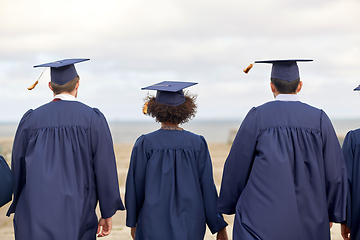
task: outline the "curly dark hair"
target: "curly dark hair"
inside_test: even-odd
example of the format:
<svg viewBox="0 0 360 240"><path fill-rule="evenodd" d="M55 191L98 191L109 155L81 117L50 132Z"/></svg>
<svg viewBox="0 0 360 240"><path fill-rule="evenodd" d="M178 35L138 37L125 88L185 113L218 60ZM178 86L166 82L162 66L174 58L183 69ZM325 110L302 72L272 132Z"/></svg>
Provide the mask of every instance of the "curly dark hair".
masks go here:
<svg viewBox="0 0 360 240"><path fill-rule="evenodd" d="M144 99L145 103L144 106L147 105L147 112L143 114L145 114L155 118L157 122L168 122L172 124L182 124L188 122L191 118L195 117L195 114L197 110L197 106L195 102L198 95L188 94L186 91L185 96L185 102L177 106L173 106L160 103L156 102L156 97L149 95Z"/></svg>

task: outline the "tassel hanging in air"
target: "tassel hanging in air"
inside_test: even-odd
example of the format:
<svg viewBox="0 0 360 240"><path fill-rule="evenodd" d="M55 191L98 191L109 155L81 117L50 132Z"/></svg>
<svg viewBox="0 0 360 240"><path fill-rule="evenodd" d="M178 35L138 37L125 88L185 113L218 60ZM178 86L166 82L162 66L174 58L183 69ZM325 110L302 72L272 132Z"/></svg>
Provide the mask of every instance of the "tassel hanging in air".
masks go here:
<svg viewBox="0 0 360 240"><path fill-rule="evenodd" d="M46 68L44 68L44 69L36 82L26 89L30 90L34 89L36 85L37 85L39 80L43 74Z"/></svg>
<svg viewBox="0 0 360 240"><path fill-rule="evenodd" d="M255 64L250 64L247 68L243 70L245 74L246 73L247 74L254 65Z"/></svg>

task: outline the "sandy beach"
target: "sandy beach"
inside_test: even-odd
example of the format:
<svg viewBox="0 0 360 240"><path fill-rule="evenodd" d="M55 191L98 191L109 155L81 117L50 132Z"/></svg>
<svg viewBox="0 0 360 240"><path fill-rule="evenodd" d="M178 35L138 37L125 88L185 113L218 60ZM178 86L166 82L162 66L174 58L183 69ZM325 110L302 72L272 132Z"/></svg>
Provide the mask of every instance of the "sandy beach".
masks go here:
<svg viewBox="0 0 360 240"><path fill-rule="evenodd" d="M132 146L132 144L116 144L115 148L117 163L120 186L120 190L123 200L124 198L126 177ZM221 180L223 165L230 148L230 145L226 144L209 143L209 148L213 163L214 179L216 186L219 188ZM116 215L113 218L113 228L112 233L108 236L101 239L114 240L131 240L130 231L125 224L125 211L118 211ZM6 217L5 215L9 205L9 203L0 209L0 240L13 240L14 237L12 221L12 217ZM340 226L335 223L331 230L332 240L341 240L340 231ZM233 216L228 216L224 215L225 219L229 224L227 231L230 239L232 239L232 232ZM208 228L204 239L208 240L216 238L216 235L212 235Z"/></svg>

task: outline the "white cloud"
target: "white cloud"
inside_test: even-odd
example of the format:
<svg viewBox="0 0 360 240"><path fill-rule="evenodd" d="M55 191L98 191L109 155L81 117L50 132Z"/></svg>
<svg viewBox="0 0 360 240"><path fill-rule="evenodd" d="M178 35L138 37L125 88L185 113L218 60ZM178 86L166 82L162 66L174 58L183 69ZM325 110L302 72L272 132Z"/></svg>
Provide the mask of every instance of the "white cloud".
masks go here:
<svg viewBox="0 0 360 240"><path fill-rule="evenodd" d="M359 52L360 34L357 30L360 19L360 2L355 0L299 1L273 0L246 1L230 0L221 1L189 0L178 1L112 0L95 1L75 0L52 1L46 0L1 0L0 5L0 82L2 86L0 92L7 101L0 102L0 106L6 113L0 120L10 118L17 119L28 108L33 108L50 99L51 95L47 87L49 73L31 93L24 88L36 81L42 69L32 69L33 65L65 58L79 57L90 58L89 62L78 64L77 68L81 78L80 99L90 105L98 107L111 119L144 119L141 113L142 99L147 94L139 88L159 81L172 79L199 82L199 85L190 90L198 93L199 110L196 118L242 118L251 107L272 99L269 84L270 65L256 65L247 76L241 70L254 60L288 58L312 58L315 62L299 64L301 76L305 83L301 99L329 111L329 116L348 117L360 117L354 110L358 100L351 90L359 83L360 67ZM19 101L26 99L26 103Z"/></svg>

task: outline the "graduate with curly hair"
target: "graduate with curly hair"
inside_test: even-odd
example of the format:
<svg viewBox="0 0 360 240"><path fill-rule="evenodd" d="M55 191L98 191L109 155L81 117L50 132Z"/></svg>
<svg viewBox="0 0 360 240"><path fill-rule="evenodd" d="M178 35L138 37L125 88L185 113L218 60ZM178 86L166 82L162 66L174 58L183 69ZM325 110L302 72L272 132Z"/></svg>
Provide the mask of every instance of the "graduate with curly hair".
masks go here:
<svg viewBox="0 0 360 240"><path fill-rule="evenodd" d="M161 128L151 133L140 136L137 140L133 148L127 177L125 198L127 213L126 225L131 228L132 238L138 240L147 239L198 240L203 239L207 225L213 234L217 232L217 240L227 240L226 228L227 224L221 215L216 212L216 207L218 195L213 181L212 164L206 141L202 136L192 133L181 128L179 124L185 123L195 116L197 106L195 105L196 95L184 94L183 89L196 84L197 83L166 81L142 89L157 90L157 97L149 96L145 99L144 114L155 118L157 122L161 122Z"/></svg>

